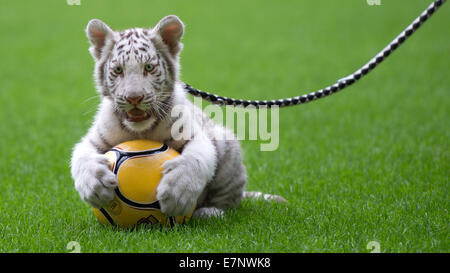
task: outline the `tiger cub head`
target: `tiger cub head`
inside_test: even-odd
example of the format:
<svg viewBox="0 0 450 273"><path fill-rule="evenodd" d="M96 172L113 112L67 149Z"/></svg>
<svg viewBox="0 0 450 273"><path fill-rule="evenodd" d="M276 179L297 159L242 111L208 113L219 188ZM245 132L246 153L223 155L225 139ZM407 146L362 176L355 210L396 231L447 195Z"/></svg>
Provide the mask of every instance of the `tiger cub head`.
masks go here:
<svg viewBox="0 0 450 273"><path fill-rule="evenodd" d="M177 16L169 15L160 20L158 24L153 28L146 29L142 28L134 28L121 31L115 31L99 19L94 19L89 22L86 29L87 36L91 45L89 50L95 61L95 78L97 89L103 97L112 101L115 111L122 123L131 129L146 128L156 121L164 118L168 115L172 105L172 95L175 83L178 79L179 73L179 54L183 46L180 40L184 31L184 25Z"/></svg>

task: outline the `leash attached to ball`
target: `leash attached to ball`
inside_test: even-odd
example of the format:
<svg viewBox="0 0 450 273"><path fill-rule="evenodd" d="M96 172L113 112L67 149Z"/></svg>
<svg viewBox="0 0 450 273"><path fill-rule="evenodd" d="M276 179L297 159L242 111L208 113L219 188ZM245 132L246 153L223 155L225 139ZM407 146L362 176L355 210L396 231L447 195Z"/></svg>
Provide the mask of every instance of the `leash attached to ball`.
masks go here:
<svg viewBox="0 0 450 273"><path fill-rule="evenodd" d="M214 104L222 105L241 106L245 107L251 105L257 108L264 107L270 108L274 106L283 107L298 105L307 103L318 99L323 98L338 92L351 85L366 75L391 54L425 22L433 15L436 10L444 4L447 0L436 0L424 11L402 32L380 52L365 65L350 75L339 80L334 84L325 88L310 93L295 97L275 100L247 100L230 98L213 94L199 90L185 83L185 90L190 94L197 97L200 97Z"/></svg>

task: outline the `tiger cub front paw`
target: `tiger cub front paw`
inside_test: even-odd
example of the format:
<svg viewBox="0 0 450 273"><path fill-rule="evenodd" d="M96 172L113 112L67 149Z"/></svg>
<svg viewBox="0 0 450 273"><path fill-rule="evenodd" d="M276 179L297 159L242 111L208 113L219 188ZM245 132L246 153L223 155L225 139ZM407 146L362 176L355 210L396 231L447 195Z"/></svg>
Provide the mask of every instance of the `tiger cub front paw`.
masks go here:
<svg viewBox="0 0 450 273"><path fill-rule="evenodd" d="M74 166L77 170L74 174L75 186L82 199L92 206L97 208L101 208L107 205L114 198L114 189L119 185L115 175L110 169L108 159L105 155L94 155L89 157L82 162L79 163L79 166Z"/></svg>
<svg viewBox="0 0 450 273"><path fill-rule="evenodd" d="M180 216L188 214L194 207L198 198L201 193L206 182L202 179L200 174L195 172L195 169L184 156L180 156L168 161L163 164L164 171L163 172L163 176L157 190L157 199L159 200L162 212L169 216Z"/></svg>

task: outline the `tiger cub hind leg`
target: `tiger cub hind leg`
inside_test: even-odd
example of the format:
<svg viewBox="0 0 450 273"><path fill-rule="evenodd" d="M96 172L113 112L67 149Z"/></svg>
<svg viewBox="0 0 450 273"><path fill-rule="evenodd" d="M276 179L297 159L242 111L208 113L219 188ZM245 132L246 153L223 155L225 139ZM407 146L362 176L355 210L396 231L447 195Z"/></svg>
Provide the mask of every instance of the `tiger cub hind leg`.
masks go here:
<svg viewBox="0 0 450 273"><path fill-rule="evenodd" d="M204 218L219 217L223 217L224 215L224 211L221 209L214 207L203 207L196 209L193 214L192 217L197 218Z"/></svg>

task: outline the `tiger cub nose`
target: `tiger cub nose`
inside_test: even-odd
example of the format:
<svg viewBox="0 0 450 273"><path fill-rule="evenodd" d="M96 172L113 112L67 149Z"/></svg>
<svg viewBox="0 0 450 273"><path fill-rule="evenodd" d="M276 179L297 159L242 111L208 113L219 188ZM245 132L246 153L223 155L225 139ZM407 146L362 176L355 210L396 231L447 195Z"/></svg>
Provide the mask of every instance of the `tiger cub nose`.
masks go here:
<svg viewBox="0 0 450 273"><path fill-rule="evenodd" d="M144 96L142 95L140 96L127 96L126 95L125 100L131 104L137 105L138 104L143 100Z"/></svg>

